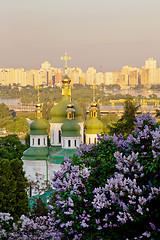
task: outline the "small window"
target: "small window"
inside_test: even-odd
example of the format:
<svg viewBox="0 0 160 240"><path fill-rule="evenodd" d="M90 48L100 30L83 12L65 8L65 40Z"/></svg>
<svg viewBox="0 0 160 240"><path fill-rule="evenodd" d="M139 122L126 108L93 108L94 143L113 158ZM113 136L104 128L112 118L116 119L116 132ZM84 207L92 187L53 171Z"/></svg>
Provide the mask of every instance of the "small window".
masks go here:
<svg viewBox="0 0 160 240"><path fill-rule="evenodd" d="M96 138L94 138L94 142L96 145Z"/></svg>
<svg viewBox="0 0 160 240"><path fill-rule="evenodd" d="M44 145L46 145L46 142L44 137Z"/></svg>
<svg viewBox="0 0 160 240"><path fill-rule="evenodd" d="M59 130L59 143L61 143L61 130Z"/></svg>
<svg viewBox="0 0 160 240"><path fill-rule="evenodd" d="M40 145L40 139L38 137L38 145Z"/></svg>
<svg viewBox="0 0 160 240"><path fill-rule="evenodd" d="M75 148L76 146L76 140L74 142L75 144Z"/></svg>
<svg viewBox="0 0 160 240"><path fill-rule="evenodd" d="M34 137L32 140L32 145L34 145Z"/></svg>
<svg viewBox="0 0 160 240"><path fill-rule="evenodd" d="M70 112L69 114L69 119L71 119L72 118L72 114Z"/></svg>
<svg viewBox="0 0 160 240"><path fill-rule="evenodd" d="M91 139L89 137L89 144L91 144Z"/></svg>
<svg viewBox="0 0 160 240"><path fill-rule="evenodd" d="M69 139L68 141L68 147L72 146L71 145L71 141Z"/></svg>

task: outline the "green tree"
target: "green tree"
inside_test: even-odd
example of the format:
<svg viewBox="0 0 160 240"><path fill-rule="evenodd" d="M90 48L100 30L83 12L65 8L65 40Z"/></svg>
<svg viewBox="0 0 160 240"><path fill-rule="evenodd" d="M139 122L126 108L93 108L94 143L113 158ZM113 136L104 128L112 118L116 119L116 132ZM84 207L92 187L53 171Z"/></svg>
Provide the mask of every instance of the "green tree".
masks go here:
<svg viewBox="0 0 160 240"><path fill-rule="evenodd" d="M23 168L22 161L18 159L14 159L10 160L6 159L2 159L0 162L0 183L1 181L0 190L0 212L7 212L11 214L15 221L17 221L22 214L28 215L29 213L29 202L26 190L28 186L28 183L24 173Z"/></svg>
<svg viewBox="0 0 160 240"><path fill-rule="evenodd" d="M11 132L18 132L16 133L21 132L28 132L29 130L29 124L27 122L26 118L23 117L19 118L15 117L17 118L15 118L11 121L8 121L5 125L6 129Z"/></svg>
<svg viewBox="0 0 160 240"><path fill-rule="evenodd" d="M119 134L122 133L124 135L128 135L130 133L134 130L134 126L135 118L137 111L139 107L140 106L136 106L134 101L130 98L128 98L125 102L124 109L124 113L122 117L115 123L110 126L109 127L110 131L109 134L113 135L115 132L115 134Z"/></svg>
<svg viewBox="0 0 160 240"><path fill-rule="evenodd" d="M33 205L31 213L31 217L34 218L42 216L47 216L47 215L49 211L49 210L46 204L44 199L43 199L39 196L35 201Z"/></svg>
<svg viewBox="0 0 160 240"><path fill-rule="evenodd" d="M0 128L6 127L5 126L6 122L8 122L12 119L12 115L9 110L7 106L7 104L6 106L3 102L1 105L0 103Z"/></svg>
<svg viewBox="0 0 160 240"><path fill-rule="evenodd" d="M23 152L28 148L23 144L21 143L17 135L15 134L11 135L6 136L8 137L4 137L0 138L0 160L2 159L6 159L11 160L15 158L21 159Z"/></svg>
<svg viewBox="0 0 160 240"><path fill-rule="evenodd" d="M102 116L101 120L103 124L104 128L104 132L106 135L109 131L109 127L108 126L117 122L119 119L118 115L114 113L109 113L109 114Z"/></svg>

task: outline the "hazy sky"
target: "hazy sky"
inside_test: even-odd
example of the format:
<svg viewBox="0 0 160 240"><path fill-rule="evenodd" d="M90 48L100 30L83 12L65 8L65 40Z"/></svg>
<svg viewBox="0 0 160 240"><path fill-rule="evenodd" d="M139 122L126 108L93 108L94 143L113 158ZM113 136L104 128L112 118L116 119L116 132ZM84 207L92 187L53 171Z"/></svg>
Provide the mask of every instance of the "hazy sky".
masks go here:
<svg viewBox="0 0 160 240"><path fill-rule="evenodd" d="M125 65L129 65L137 67L141 67L147 58L152 57L157 60L157 65L160 65L160 0L0 0L0 68L8 68L12 67L17 68L23 67L26 70L33 68L39 69L42 62L49 61L53 67L60 67L64 68L64 63L61 62L60 57L64 55L65 51L72 57L68 67L80 67L85 71L88 67L93 66L99 71L101 64L104 73L106 71L119 70Z"/></svg>

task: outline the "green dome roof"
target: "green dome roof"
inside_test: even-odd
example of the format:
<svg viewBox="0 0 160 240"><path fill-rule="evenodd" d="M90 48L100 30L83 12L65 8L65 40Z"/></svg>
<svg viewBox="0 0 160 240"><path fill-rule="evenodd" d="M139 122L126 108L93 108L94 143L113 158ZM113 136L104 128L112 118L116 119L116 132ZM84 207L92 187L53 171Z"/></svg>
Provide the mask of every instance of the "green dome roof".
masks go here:
<svg viewBox="0 0 160 240"><path fill-rule="evenodd" d="M61 127L62 132L61 136L66 137L71 137L80 136L80 127L76 120L74 119L67 119L63 124Z"/></svg>
<svg viewBox="0 0 160 240"><path fill-rule="evenodd" d="M63 97L61 101L55 106L54 105L52 109L51 110L51 114L52 118L50 122L51 123L62 123L66 120L67 116L67 111L66 113L68 103L70 103L70 97L66 96L68 97ZM83 113L81 108L77 105L74 102L75 115L75 119L79 122L83 122L82 118L81 118Z"/></svg>
<svg viewBox="0 0 160 240"><path fill-rule="evenodd" d="M91 119L87 121L86 126L86 134L101 134L99 133L103 132L103 123L99 120L96 118L91 118Z"/></svg>
<svg viewBox="0 0 160 240"><path fill-rule="evenodd" d="M30 135L47 135L47 130L48 126L46 121L43 119L36 119L35 121L31 123L30 128Z"/></svg>

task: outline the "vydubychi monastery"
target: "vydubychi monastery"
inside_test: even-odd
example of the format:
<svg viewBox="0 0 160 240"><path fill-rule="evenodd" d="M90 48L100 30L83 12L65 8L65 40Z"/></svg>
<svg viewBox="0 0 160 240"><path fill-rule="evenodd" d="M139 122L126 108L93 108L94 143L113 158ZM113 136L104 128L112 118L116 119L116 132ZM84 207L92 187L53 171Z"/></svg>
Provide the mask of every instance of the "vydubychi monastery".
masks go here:
<svg viewBox="0 0 160 240"><path fill-rule="evenodd" d="M67 62L70 58L69 59L66 53L64 58L65 62L65 73L62 80L62 98L60 102L51 109L51 115L52 117L49 123L44 119L42 117L42 105L39 101L36 105L36 119L30 125L30 146L23 154L22 158L24 165L24 171L26 172L26 176L30 182L36 182L37 175L41 176L43 180L47 182L51 182L53 175L53 171L56 171L60 169L60 165L63 161L65 157L69 157L78 152L77 147L84 143L84 138L86 144L91 144L97 142L97 134L103 133L103 125L101 121L97 118L97 110L98 112L97 103L94 96L93 101L90 106L90 116L89 120L85 124L82 118L82 109L76 104L71 99L71 81L67 73ZM50 146L48 146L48 126L50 123ZM36 194L36 192L32 192L32 195Z"/></svg>

